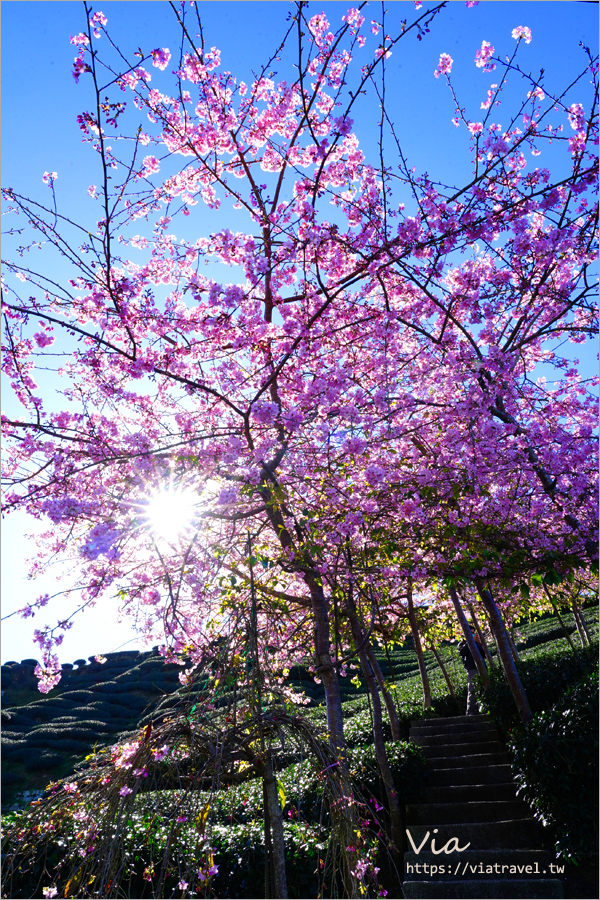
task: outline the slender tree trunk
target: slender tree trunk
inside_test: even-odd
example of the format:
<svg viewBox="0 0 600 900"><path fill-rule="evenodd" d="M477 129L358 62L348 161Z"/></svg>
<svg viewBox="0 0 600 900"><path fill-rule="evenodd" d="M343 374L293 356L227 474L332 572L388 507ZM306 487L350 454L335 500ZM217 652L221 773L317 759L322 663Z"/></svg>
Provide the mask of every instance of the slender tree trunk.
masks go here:
<svg viewBox="0 0 600 900"><path fill-rule="evenodd" d="M271 841L270 851L272 886L271 897L284 899L288 897L285 862L285 847L283 827L283 816L280 804L276 779L270 761L266 760L263 764L263 782L264 796L266 800L266 810L270 827Z"/></svg>
<svg viewBox="0 0 600 900"><path fill-rule="evenodd" d="M591 638L584 615L574 596L572 599L572 605L575 619L582 643L583 646L591 644Z"/></svg>
<svg viewBox="0 0 600 900"><path fill-rule="evenodd" d="M431 696L431 690L423 653L421 641L416 619L413 602L412 589L412 585L410 581L407 582L407 604L408 614L414 646L418 661L419 668L423 689L425 709L431 708L432 703Z"/></svg>
<svg viewBox="0 0 600 900"><path fill-rule="evenodd" d="M571 637L561 616L558 608L548 588L544 582L543 584L544 590L553 608L565 637L571 648L574 653L577 653L575 646L572 641Z"/></svg>
<svg viewBox="0 0 600 900"><path fill-rule="evenodd" d="M438 651L433 643L430 646L430 647L442 672L449 690L449 692L452 698L456 697L453 685L448 673L445 667L442 659Z"/></svg>
<svg viewBox="0 0 600 900"><path fill-rule="evenodd" d="M454 587L450 587L449 591L457 616L470 651L485 689L489 688L489 676L482 658L477 648L464 612L457 592Z"/></svg>
<svg viewBox="0 0 600 900"><path fill-rule="evenodd" d="M330 809L331 819L331 839L342 848L341 864L335 872L330 872L331 878L340 880L344 896L358 898L360 891L359 881L353 873L352 861L344 849L356 840L356 834L361 829L356 807L352 800L352 790L346 741L344 737L342 704L338 677L331 657L330 644L329 609L318 572L298 526L296 532L299 541L295 542L285 522L280 506L280 500L275 496L272 485L278 486L272 468L263 463L263 477L259 492L265 503L267 514L273 530L283 549L293 551L300 560L298 568L310 593L313 617L314 655L317 673L322 682L325 696L329 742L335 756L336 766L327 776L332 785Z"/></svg>
<svg viewBox="0 0 600 900"><path fill-rule="evenodd" d="M265 900L270 900L273 896L273 857L271 831L269 805L266 782L263 774L262 784L263 786L263 822L265 853L265 883L264 888Z"/></svg>
<svg viewBox="0 0 600 900"><path fill-rule="evenodd" d="M496 640L499 653L510 688L522 721L527 724L532 718L532 714L528 699L518 674L510 648L506 629L502 617L489 589L482 579L476 579L475 584L486 609L492 631Z"/></svg>
<svg viewBox="0 0 600 900"><path fill-rule="evenodd" d="M382 672L369 641L366 643L365 650L376 680L381 691L388 712L393 740L397 741L401 740L401 726L393 699L387 686Z"/></svg>
<svg viewBox="0 0 600 900"><path fill-rule="evenodd" d="M329 619L326 599L322 588L312 576L305 576L305 580L311 592L311 597L313 605L313 627L316 665L317 673L323 684L325 696L329 739L337 758L344 767L348 769L347 750L343 728L343 715L339 682L330 651L329 626Z"/></svg>
<svg viewBox="0 0 600 900"><path fill-rule="evenodd" d="M361 827L356 807L352 800L353 793L347 748L343 728L343 716L338 676L332 661L330 651L328 606L321 584L309 573L304 573L304 579L310 590L313 607L314 641L317 672L322 681L325 694L329 741L338 765L329 772L327 777L331 782L330 811L332 823L329 839L341 849L340 863L329 874L332 879L339 880L342 895L351 898L360 896L360 882L353 873L352 859L344 849L354 844Z"/></svg>
<svg viewBox="0 0 600 900"><path fill-rule="evenodd" d="M476 629L490 669L494 668L495 664L484 635L477 616L476 616L473 604L467 601L467 607L469 610L471 617Z"/></svg>
<svg viewBox="0 0 600 900"><path fill-rule="evenodd" d="M404 832L404 821L403 810L400 805L385 747L385 742L383 732L382 709L378 686L372 670L366 648L364 631L359 623L351 587L347 595L348 603L347 610L361 666L373 704L373 735L376 755L387 798L390 818L392 843L394 848L393 855L396 868L401 869L398 864L406 850Z"/></svg>
<svg viewBox="0 0 600 900"><path fill-rule="evenodd" d="M348 771L348 763L343 728L343 717L339 681L330 655L329 614L328 606L320 579L307 548L300 542L302 564L299 569L310 593L313 615L314 650L317 672L323 684L326 703L328 730L331 745L341 765ZM298 550L281 512L279 501L273 491L273 485L278 487L276 478L271 468L263 464L264 475L259 492L265 503L268 517L275 534L284 550Z"/></svg>
<svg viewBox="0 0 600 900"><path fill-rule="evenodd" d="M520 663L521 661L520 656L516 647L512 634L512 629L505 623L506 634L507 636L509 647L515 663Z"/></svg>
<svg viewBox="0 0 600 900"><path fill-rule="evenodd" d="M265 837L265 898L280 898L284 900L288 897L285 862L285 849L281 809L276 782L269 753L265 746L264 731L260 724L261 748L259 767L263 780L263 806ZM249 533L247 548L250 561L251 610L250 637L251 654L254 661L252 703L257 721L261 723L262 711L262 702L261 697L262 679L259 660L257 612L252 561L252 539Z"/></svg>

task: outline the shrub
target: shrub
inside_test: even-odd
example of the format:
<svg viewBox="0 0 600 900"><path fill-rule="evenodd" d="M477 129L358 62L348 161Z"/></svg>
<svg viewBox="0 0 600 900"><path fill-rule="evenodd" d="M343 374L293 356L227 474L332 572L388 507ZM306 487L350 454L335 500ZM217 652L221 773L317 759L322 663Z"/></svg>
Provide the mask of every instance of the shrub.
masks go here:
<svg viewBox="0 0 600 900"><path fill-rule="evenodd" d="M29 769L36 771L45 771L63 763L64 763L64 754L47 750L39 752L36 748L27 753L23 752L23 759Z"/></svg>
<svg viewBox="0 0 600 900"><path fill-rule="evenodd" d="M78 705L88 702L92 700L92 695L91 691L82 689L71 690L63 695L63 701L69 700Z"/></svg>
<svg viewBox="0 0 600 900"><path fill-rule="evenodd" d="M92 741L77 739L66 735L59 739L55 739L54 744L54 749L61 751L61 753L68 753L72 755L84 756L88 753L92 745Z"/></svg>
<svg viewBox="0 0 600 900"><path fill-rule="evenodd" d="M350 747L371 742L373 739L373 729L369 710L367 709L358 713L344 723L344 734L347 742ZM391 740L391 729L387 715L383 714L382 728L385 741Z"/></svg>
<svg viewBox="0 0 600 900"><path fill-rule="evenodd" d="M423 799L426 790L427 776L427 766L425 756L422 749L416 745L406 742L388 742L385 746L399 800L401 804L418 802ZM354 748L351 753L351 766L362 787L363 791L375 794L381 799L380 779L377 762L375 747L371 745Z"/></svg>
<svg viewBox="0 0 600 900"><path fill-rule="evenodd" d="M520 785L519 794L533 807L536 818L553 828L557 849L566 857L577 861L584 855L597 852L598 776L598 672L593 672L567 691L551 709L537 714L531 723L516 730L510 740L516 778Z"/></svg>
<svg viewBox="0 0 600 900"><path fill-rule="evenodd" d="M3 786L6 786L19 783L21 779L20 773L13 771L7 770L5 769L2 776Z"/></svg>
<svg viewBox="0 0 600 900"><path fill-rule="evenodd" d="M575 655L570 649L558 650L551 648L538 652L520 663L517 667L533 713L547 709L560 698L570 685L581 680L582 676L596 668L598 648L597 644L579 650ZM482 708L490 713L504 732L519 724L519 715L503 671L498 666L490 675L490 688L481 697Z"/></svg>
<svg viewBox="0 0 600 900"><path fill-rule="evenodd" d="M215 857L219 863L219 873L215 879L213 888L217 897L255 897L264 896L265 882L264 828L258 821L241 825L216 826L211 835L211 841L215 849ZM308 831L301 826L285 822L284 827L286 869L290 898L316 897L319 889L317 877L319 854L323 852L324 842L320 844L312 833L308 839Z"/></svg>
<svg viewBox="0 0 600 900"><path fill-rule="evenodd" d="M2 747L2 752L9 754L14 750L15 751L23 747L25 742L23 738L20 737L12 732L3 731L1 743Z"/></svg>

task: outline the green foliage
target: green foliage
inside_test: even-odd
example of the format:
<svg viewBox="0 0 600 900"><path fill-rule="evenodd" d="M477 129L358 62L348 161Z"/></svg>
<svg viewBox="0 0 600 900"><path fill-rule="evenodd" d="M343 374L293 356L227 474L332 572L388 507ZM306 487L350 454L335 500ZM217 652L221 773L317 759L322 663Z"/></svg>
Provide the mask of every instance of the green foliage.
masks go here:
<svg viewBox="0 0 600 900"><path fill-rule="evenodd" d="M215 857L219 862L219 872L214 881L213 889L217 897L254 897L265 896L265 882L264 831L262 824L255 821L246 825L216 826L212 831L211 842L215 850ZM318 877L319 856L325 845L325 836L320 834L319 830L302 823L285 822L284 833L287 878L290 898L316 897L318 892Z"/></svg>
<svg viewBox="0 0 600 900"><path fill-rule="evenodd" d="M80 674L71 671L65 679L66 691L10 711L4 719L3 745L8 751L4 777L8 795L72 773L74 759L82 759L96 742L106 745L127 731L138 730L141 714L145 723L177 700L176 694L157 699L156 691L178 687L179 666L167 672L156 655L145 661L143 655L131 660L132 668L121 671L122 659L105 666L90 665ZM589 720L579 713L590 697L564 693L572 682L580 681L595 663L595 649L571 653L553 617L520 624L516 636L528 657L519 668L534 709L540 712L563 695L564 706L536 718L536 726L514 735L515 759L523 795L556 830L558 845L573 855L586 853L585 836L595 786L577 774L588 766L594 746L577 736L589 733ZM154 861L157 873L167 847L170 862L162 896L177 896L178 871L184 872L204 836L195 825L198 810L210 806L206 830L220 870L209 888L216 897L264 896L264 841L262 782L257 778L210 793L200 791L184 792L187 799L179 801L177 773L173 779L150 778L122 821L127 832L124 891L130 896L151 897L153 886L143 879L143 869ZM319 769L292 746L279 753L276 773L284 803L286 857L290 897L317 896L320 859L324 857L329 819ZM442 645L439 650L458 694L453 700L431 652L425 656L432 692L432 708L424 711L422 687L414 652L408 647L393 649L390 662L378 648L376 653L398 710L403 738L407 738L410 721L431 716L450 716L464 713L466 677L454 646ZM350 681L356 670L341 681L345 727L357 789L368 800L386 806L373 744L371 708L367 694ZM401 803L421 801L427 786L423 752L412 744L392 743L387 711L382 702L386 747ZM301 713L325 732L326 718L322 685L317 684L306 668L294 666L287 682L305 691L311 702ZM514 703L498 667L493 674L488 707L507 729L517 719ZM575 761L572 770L556 774L562 754ZM50 847L49 870L64 856L64 848L57 848L55 861ZM22 879L23 892L9 896L38 896ZM101 679L105 679L104 688L83 689ZM178 804L189 820L179 823ZM549 649L548 637L561 637ZM178 774L189 775L184 764ZM591 626L592 611L585 612Z"/></svg>
<svg viewBox="0 0 600 900"><path fill-rule="evenodd" d="M557 848L565 857L578 861L583 856L597 851L598 777L598 672L594 671L564 693L560 701L549 709L537 714L529 725L514 732L510 741L516 778L520 785L519 794L533 807L536 818L553 828Z"/></svg>
<svg viewBox="0 0 600 900"><path fill-rule="evenodd" d="M353 747L373 740L373 729L371 715L368 709L357 713L352 717L344 722L344 734L349 747ZM383 719L382 728L385 741L391 740L391 728L387 715L384 715Z"/></svg>
<svg viewBox="0 0 600 900"><path fill-rule="evenodd" d="M575 654L571 649L559 650L553 647L538 650L520 663L517 668L533 712L540 712L550 707L570 686L596 667L599 647L595 644L579 650ZM497 667L490 675L490 687L481 698L481 705L484 710L490 712L503 731L519 724L519 715L503 672Z"/></svg>
<svg viewBox="0 0 600 900"><path fill-rule="evenodd" d="M406 742L388 742L386 746L386 751L400 803L416 803L424 798L427 781L427 763L422 749L414 744ZM374 795L383 803L383 792L377 762L375 747L371 745L353 748L351 755L351 770L366 796Z"/></svg>

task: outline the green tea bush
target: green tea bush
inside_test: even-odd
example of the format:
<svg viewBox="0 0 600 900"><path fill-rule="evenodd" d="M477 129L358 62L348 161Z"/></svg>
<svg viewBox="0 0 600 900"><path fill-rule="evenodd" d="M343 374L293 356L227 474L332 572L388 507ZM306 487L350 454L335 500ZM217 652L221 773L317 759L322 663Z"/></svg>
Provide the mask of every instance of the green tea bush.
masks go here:
<svg viewBox="0 0 600 900"><path fill-rule="evenodd" d="M23 747L23 760L27 767L36 771L46 771L64 762L64 755L55 751L45 750L40 751L36 748L27 751Z"/></svg>
<svg viewBox="0 0 600 900"><path fill-rule="evenodd" d="M402 804L419 802L424 797L427 783L427 763L422 749L414 744L406 742L388 742L385 746L399 800ZM372 745L353 748L351 754L351 772L358 780L362 789L366 793L375 794L379 799L383 800L375 747Z"/></svg>
<svg viewBox="0 0 600 900"><path fill-rule="evenodd" d="M370 713L368 709L357 713L351 718L344 722L344 733L347 743L351 747L373 741L373 728ZM383 717L382 728L385 741L391 740L391 727L386 713Z"/></svg>
<svg viewBox="0 0 600 900"><path fill-rule="evenodd" d="M76 689L78 690L71 690L63 695L63 700L67 700L73 701L74 704L79 706L92 700L93 696L90 690Z"/></svg>
<svg viewBox="0 0 600 900"><path fill-rule="evenodd" d="M265 874L264 829L262 823L255 821L244 825L216 826L211 833L211 841L220 870L212 886L216 897L265 897ZM307 825L284 822L284 833L287 881L290 898L316 897L318 893L318 875L319 857L325 846L326 838Z"/></svg>
<svg viewBox="0 0 600 900"><path fill-rule="evenodd" d="M551 826L555 835L556 847L565 857L578 861L582 856L596 852L598 848L598 672L594 671L564 693L560 701L549 709L537 714L531 723L518 729L512 734L510 742L516 779L520 783L519 793L532 807L535 815L543 824Z"/></svg>
<svg viewBox="0 0 600 900"><path fill-rule="evenodd" d="M562 628L557 627L529 635L522 640L517 640L516 645L518 650L532 648L551 641L563 639L564 635ZM575 626L567 626L567 631L571 636L576 630Z"/></svg>
<svg viewBox="0 0 600 900"><path fill-rule="evenodd" d="M53 739L53 748L62 753L66 753L80 757L84 756L88 753L92 746L92 740L83 740L69 737L67 734L63 736L58 736Z"/></svg>
<svg viewBox="0 0 600 900"><path fill-rule="evenodd" d="M576 654L570 649L560 650L552 647L541 650L521 662L517 667L533 713L540 712L548 708L559 699L569 686L578 681L588 672L596 669L598 650L597 644L578 650ZM519 715L503 671L499 667L490 672L490 687L480 698L482 708L490 713L503 731L519 724Z"/></svg>

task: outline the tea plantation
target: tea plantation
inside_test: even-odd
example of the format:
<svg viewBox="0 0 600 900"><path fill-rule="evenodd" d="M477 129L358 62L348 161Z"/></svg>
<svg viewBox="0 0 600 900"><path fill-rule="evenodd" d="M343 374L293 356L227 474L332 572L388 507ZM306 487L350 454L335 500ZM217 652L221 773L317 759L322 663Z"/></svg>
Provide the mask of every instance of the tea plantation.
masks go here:
<svg viewBox="0 0 600 900"><path fill-rule="evenodd" d="M555 615L519 624L513 634L520 657L519 671L536 718L526 729L519 725L515 707L497 663L491 671L491 686L482 701L509 743L522 793L537 817L548 824L557 849L570 864L564 897L597 896L592 869L597 848L597 666L598 606L588 606L584 612L592 640L591 647L582 647L571 615L561 615L574 646L569 644ZM179 685L180 666L164 664L157 651L109 653L105 664L78 660L74 666L64 666L62 682L45 698L36 693L33 659L2 665L3 809L10 823L18 810L43 793L47 784L87 765L85 757L133 734L194 697ZM216 897L264 896L263 794L260 779L225 784L219 789L189 791L183 800L181 773L171 779L167 770L159 779L148 779L147 789L138 794L131 811L125 843L130 860L128 896L151 896L148 879L140 876L176 837L177 857L193 851L199 819L210 815L212 853L220 861L211 889ZM403 647L375 652L399 711L404 740L388 746L395 783L402 802L419 802L427 793L426 763L418 747L407 743L409 720L427 715L460 715L465 711L466 679L455 645L443 644L438 650L454 689L453 697L433 653L425 653L432 694L432 709L424 713L422 688L415 654L409 640ZM277 782L285 817L284 832L289 882L296 897L316 896L329 823L319 771L293 747L282 747L277 758ZM352 754L352 772L365 796L376 805L383 798L372 741L372 712L370 700L356 671L342 679L346 738ZM325 729L323 690L304 667L295 666L287 676L291 687L304 692L310 703L298 710L307 721ZM36 877L35 865L10 896L32 897ZM384 711L385 738L391 742L391 730Z"/></svg>

